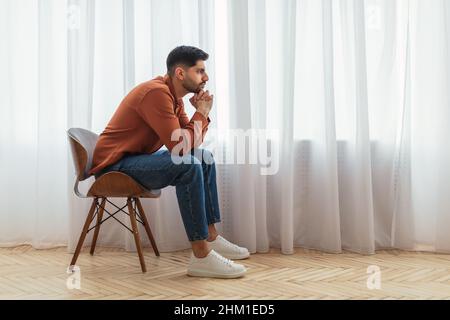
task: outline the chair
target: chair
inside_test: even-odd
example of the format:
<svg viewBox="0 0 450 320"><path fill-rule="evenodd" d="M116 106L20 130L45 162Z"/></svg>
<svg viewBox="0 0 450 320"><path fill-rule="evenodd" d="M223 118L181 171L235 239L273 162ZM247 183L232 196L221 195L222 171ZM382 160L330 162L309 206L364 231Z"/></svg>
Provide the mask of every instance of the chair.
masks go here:
<svg viewBox="0 0 450 320"><path fill-rule="evenodd" d="M90 251L91 256L94 254L96 243L100 229L101 224L110 218L115 219L133 234L141 266L142 272L146 272L146 268L138 229L137 222L141 223L144 227L152 246L156 256L160 256L147 219L139 198L159 198L161 194L161 190L148 190L137 182L131 177L121 172L113 171L104 174L97 178L90 188L86 195L82 194L78 189L78 183L90 177L89 172L91 168L94 148L98 139L98 135L90 131L80 128L72 128L67 131L77 176L74 187L74 191L77 196L84 198L93 198L92 204L83 227L75 252L71 261L70 268L73 269L77 260L87 233L94 229L94 233ZM130 217L131 229L115 217L118 212L122 212L126 214ZM127 198L125 205L120 208L108 200L108 198ZM106 201L117 209L114 213L110 213L105 207ZM103 213L106 212L109 216L103 220ZM97 218L94 226L90 226L95 217ZM126 206L129 213L123 210Z"/></svg>

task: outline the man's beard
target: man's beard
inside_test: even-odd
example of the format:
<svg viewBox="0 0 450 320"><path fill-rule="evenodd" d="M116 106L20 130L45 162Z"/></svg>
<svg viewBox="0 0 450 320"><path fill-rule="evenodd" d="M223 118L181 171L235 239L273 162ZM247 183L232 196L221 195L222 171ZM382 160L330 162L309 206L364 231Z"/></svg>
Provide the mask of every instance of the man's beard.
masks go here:
<svg viewBox="0 0 450 320"><path fill-rule="evenodd" d="M193 82L187 82L182 84L185 90L191 93L198 93L202 89L202 85L206 84L203 82L198 85L193 84Z"/></svg>

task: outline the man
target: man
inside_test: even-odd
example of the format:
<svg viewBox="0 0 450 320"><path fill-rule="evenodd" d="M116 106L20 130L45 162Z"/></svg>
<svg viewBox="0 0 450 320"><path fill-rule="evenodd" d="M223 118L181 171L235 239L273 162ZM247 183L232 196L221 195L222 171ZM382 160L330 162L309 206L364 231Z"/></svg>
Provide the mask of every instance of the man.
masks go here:
<svg viewBox="0 0 450 320"><path fill-rule="evenodd" d="M211 152L197 148L202 142L210 121L208 116L213 104L213 95L203 90L208 79L204 63L208 58L208 54L198 48L187 46L179 46L170 52L167 58L167 74L138 85L124 98L105 129L100 136L94 151L91 173L97 177L109 171L121 171L132 177L148 189L159 189L171 185L176 187L177 198L185 229L193 250L187 272L190 276L225 278L235 278L243 276L247 268L228 259L244 259L249 257L249 251L232 243L219 235L213 224L220 222L220 216L216 184L216 170ZM194 93L190 101L196 111L190 121L185 112L182 98L189 93ZM159 150L164 145L168 148Z"/></svg>

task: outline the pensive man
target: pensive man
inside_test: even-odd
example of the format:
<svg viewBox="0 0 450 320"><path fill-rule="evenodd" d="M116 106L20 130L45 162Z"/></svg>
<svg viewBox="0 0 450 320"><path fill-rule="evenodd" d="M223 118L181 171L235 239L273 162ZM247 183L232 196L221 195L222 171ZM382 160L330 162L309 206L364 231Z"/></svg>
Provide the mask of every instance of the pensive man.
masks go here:
<svg viewBox="0 0 450 320"><path fill-rule="evenodd" d="M99 138L95 148L91 173L98 177L110 171L120 171L132 177L147 189L160 189L170 185L175 186L178 203L186 233L192 247L192 253L186 273L191 276L226 278L235 278L243 276L247 270L243 265L231 261L250 257L247 249L233 244L219 234L214 225L221 221L216 183L216 170L213 156L209 151L199 148L207 131L210 121L209 114L215 98L204 88L209 79L205 69L205 62L208 58L208 54L199 48L188 46L179 46L172 50L167 57L167 74L139 84L126 95ZM182 98L189 93L193 93L190 102L196 110L191 120L186 115Z"/></svg>

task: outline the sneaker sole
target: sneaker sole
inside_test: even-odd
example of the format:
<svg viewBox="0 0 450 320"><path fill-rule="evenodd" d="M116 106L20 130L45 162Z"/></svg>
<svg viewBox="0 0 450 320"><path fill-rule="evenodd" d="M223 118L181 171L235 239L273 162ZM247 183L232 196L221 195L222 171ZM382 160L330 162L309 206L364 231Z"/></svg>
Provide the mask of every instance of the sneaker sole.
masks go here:
<svg viewBox="0 0 450 320"><path fill-rule="evenodd" d="M239 273L233 274L220 274L203 271L189 270L188 269L187 274L188 276L197 277L201 277L220 278L229 279L233 278L237 278L241 277L245 274L247 270L245 270Z"/></svg>

